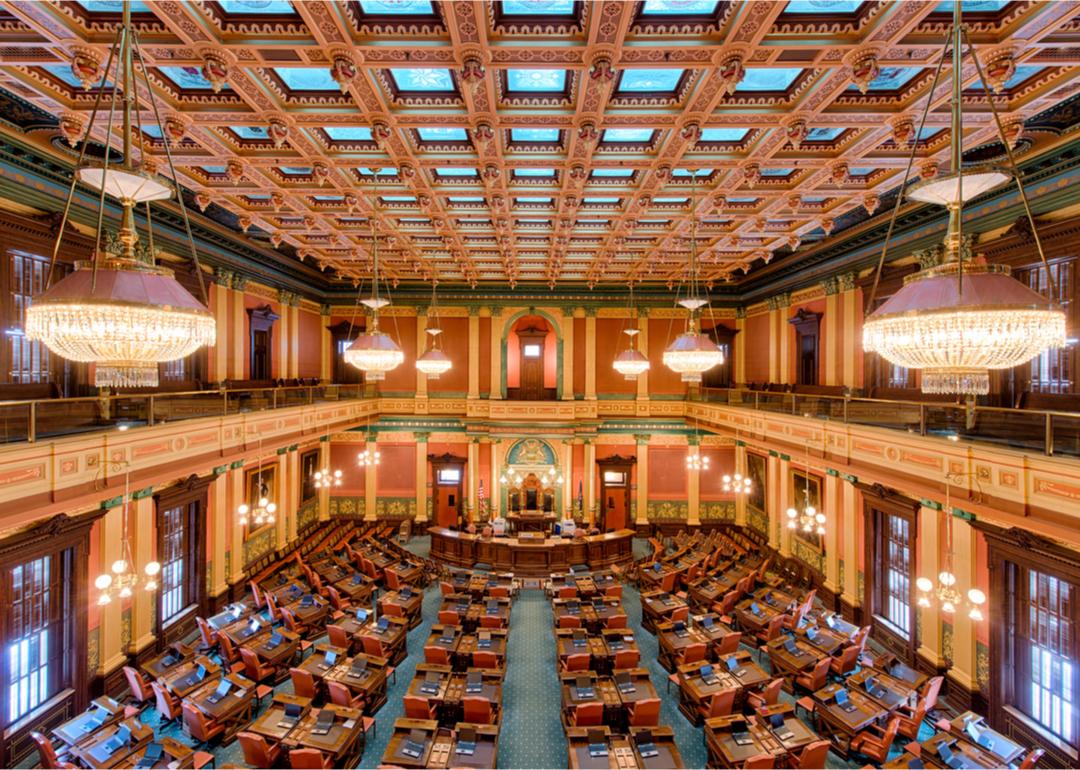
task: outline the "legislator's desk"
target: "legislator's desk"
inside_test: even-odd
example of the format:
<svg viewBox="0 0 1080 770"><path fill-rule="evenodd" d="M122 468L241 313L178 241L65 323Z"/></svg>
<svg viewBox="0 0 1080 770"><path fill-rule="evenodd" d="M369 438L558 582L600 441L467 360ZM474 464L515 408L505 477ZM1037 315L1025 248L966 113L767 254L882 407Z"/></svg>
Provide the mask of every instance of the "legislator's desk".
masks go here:
<svg viewBox="0 0 1080 770"><path fill-rule="evenodd" d="M747 690L756 690L769 681L769 674L757 664L747 650L739 650L718 663L694 662L683 664L677 669L680 694L680 709L692 723L697 724L701 718L701 714L716 693L728 689L736 689L735 708L741 707ZM711 667L709 683L704 679L701 672L705 667Z"/></svg>
<svg viewBox="0 0 1080 770"><path fill-rule="evenodd" d="M95 699L87 710L83 712L53 729L52 733L54 738L61 743L70 746L88 743L101 728L109 726L123 718L124 709L122 704L108 696L102 696Z"/></svg>
<svg viewBox="0 0 1080 770"><path fill-rule="evenodd" d="M382 649L381 655L388 658L391 664L396 666L404 660L407 654L407 647L406 642L409 622L404 618L382 616L387 622L386 628L380 630L378 623L374 618L370 618L352 633L362 640L368 638L376 640ZM364 649L371 654L376 654L374 650Z"/></svg>
<svg viewBox="0 0 1080 770"><path fill-rule="evenodd" d="M355 695L363 695L365 699L364 712L372 716L387 700L387 680L389 669L389 662L386 658L360 653L341 662L323 675L324 680L328 682L336 682L345 686ZM360 665L364 666L361 672Z"/></svg>
<svg viewBox="0 0 1080 770"><path fill-rule="evenodd" d="M554 572L567 570L570 566L583 564L594 570L628 562L632 559L632 542L634 531L627 529L599 535L576 538L549 537L523 540L515 537L494 537L486 538L440 527L431 527L431 557L452 565L470 568L479 563L490 565L495 571L511 571L517 576L546 577Z"/></svg>
<svg viewBox="0 0 1080 770"><path fill-rule="evenodd" d="M645 768L649 770L667 768L681 768L685 767L680 753L675 743L673 729L669 726L657 726L652 728L638 727L630 727L630 738L633 745L638 768ZM651 749L648 753L656 752L656 756L643 756L643 749L649 749L651 743Z"/></svg>
<svg viewBox="0 0 1080 770"><path fill-rule="evenodd" d="M458 668L462 670L476 665L473 656L477 652L483 652L490 653L495 656L497 669L505 674L507 639L508 633L506 629L479 629L474 633L462 635L457 646L456 655Z"/></svg>
<svg viewBox="0 0 1080 770"><path fill-rule="evenodd" d="M797 755L808 745L817 741L821 738L795 715L795 705L790 702L780 702L770 706L764 706L758 709L758 714L764 725L776 738L790 755Z"/></svg>
<svg viewBox="0 0 1080 770"><path fill-rule="evenodd" d="M433 750L436 736L439 731L439 723L435 720L424 720L405 718L398 718L395 722L392 734L381 761L382 766L418 768L428 768ZM407 753L409 742L416 744L418 756L413 756Z"/></svg>
<svg viewBox="0 0 1080 770"><path fill-rule="evenodd" d="M793 638L784 633L766 644L772 670L780 675L789 675L793 676L813 668L823 658L828 656L802 639Z"/></svg>
<svg viewBox="0 0 1080 770"><path fill-rule="evenodd" d="M712 654L711 640L697 627L691 627L682 621L675 623L665 621L657 624L655 630L659 643L659 653L658 660L668 671L674 672L682 652L686 648L696 644L704 645L706 649L706 659L710 658Z"/></svg>
<svg viewBox="0 0 1080 770"><path fill-rule="evenodd" d="M323 679L332 671L347 660L348 650L325 643L317 643L314 647L314 652L295 667L310 673L316 681ZM333 659L332 663L327 660L328 652Z"/></svg>
<svg viewBox="0 0 1080 770"><path fill-rule="evenodd" d="M981 738L985 742L978 744L980 748L996 756L1004 764L1012 764L1020 760L1025 751L1024 747L1002 734L990 728L983 717L971 711L967 711L953 718L950 724L950 732L969 741L975 740L969 730Z"/></svg>
<svg viewBox="0 0 1080 770"><path fill-rule="evenodd" d="M655 632L658 624L668 619L674 612L688 607L687 603L679 597L671 593L653 589L641 592L642 620L644 629Z"/></svg>
<svg viewBox="0 0 1080 770"><path fill-rule="evenodd" d="M135 718L129 718L95 732L91 741L71 748L71 755L79 759L86 767L110 769L115 767L132 753L151 741L154 736L154 729ZM106 745L122 726L130 730L130 736L127 742L111 752L105 749Z"/></svg>
<svg viewBox="0 0 1080 770"><path fill-rule="evenodd" d="M409 629L419 626L421 619L421 609L423 598L423 591L407 587L400 590L388 591L378 598L379 611L383 614L392 614L405 617L409 622ZM388 613L388 607L394 607L392 611Z"/></svg>
<svg viewBox="0 0 1080 770"><path fill-rule="evenodd" d="M252 614L254 609L250 603L246 602L236 602L225 607L216 614L207 619L207 621L211 628L217 631L239 620L246 618Z"/></svg>
<svg viewBox="0 0 1080 770"><path fill-rule="evenodd" d="M483 725L463 722L457 724L455 729L441 728L437 732L428 762L427 768L495 768L497 760L499 727L492 725ZM470 740L462 738L466 734Z"/></svg>
<svg viewBox="0 0 1080 770"><path fill-rule="evenodd" d="M898 660L893 653L885 652L874 654L868 651L862 655L862 665L872 667L893 677L904 681L920 690L929 678L926 674L917 671Z"/></svg>
<svg viewBox="0 0 1080 770"><path fill-rule="evenodd" d="M888 712L858 689L848 689L850 703L854 708L847 711L836 703L835 696L838 691L845 688L835 682L813 693L815 708L813 712L819 731L826 737L832 737L834 750L846 757L851 741L858 733L886 716Z"/></svg>
<svg viewBox="0 0 1080 770"><path fill-rule="evenodd" d="M218 678L221 670L220 666L207 657L199 656L191 660L173 667L161 680L169 691L174 695L181 698L200 687L204 682ZM203 676L199 676L199 665L203 666Z"/></svg>
<svg viewBox="0 0 1080 770"><path fill-rule="evenodd" d="M329 760L328 767L351 767L357 758L362 746L359 740L363 733L362 712L358 709L332 704L327 704L319 708L313 708L301 717L298 724L288 732L283 741L287 748L307 748L319 750ZM329 712L334 714L334 721L326 733L317 733L316 726L321 712Z"/></svg>
<svg viewBox="0 0 1080 770"><path fill-rule="evenodd" d="M798 637L824 654L831 656L837 654L839 650L851 642L846 635L834 631L823 625L805 624L795 632Z"/></svg>
<svg viewBox="0 0 1080 770"><path fill-rule="evenodd" d="M950 767L939 753L943 744L954 757L959 757L961 763L956 766L967 768L984 768L988 770L1009 766L996 754L951 733L939 732L932 737L922 742L919 756L926 767L946 768Z"/></svg>
<svg viewBox="0 0 1080 770"><path fill-rule="evenodd" d="M151 766L156 770L181 770L194 767L195 749L171 737L163 737L156 741L162 748L161 757ZM129 755L114 766L119 770L124 770L137 767L153 741L147 743Z"/></svg>
<svg viewBox="0 0 1080 770"><path fill-rule="evenodd" d="M612 733L607 726L596 728L567 728L567 744L568 766L574 770L628 770L635 768L681 768L685 766L674 741L672 728L667 726L647 728L631 728L630 734ZM592 756L590 745L603 745L606 753L600 756ZM642 756L642 750L647 750L650 756Z"/></svg>
<svg viewBox="0 0 1080 770"><path fill-rule="evenodd" d="M783 758L787 753L782 744L769 729L752 717L748 718L741 715L710 718L705 721L705 736L710 766L735 768L742 767L747 760L758 755L770 755L776 758Z"/></svg>
<svg viewBox="0 0 1080 770"><path fill-rule="evenodd" d="M181 642L177 642L166 650L140 664L140 669L151 679L157 679L166 675L176 666L188 660L194 656L194 650Z"/></svg>
<svg viewBox="0 0 1080 770"><path fill-rule="evenodd" d="M247 727L247 731L260 735L275 743L282 741L292 728L282 724L287 706L297 706L302 712L311 708L311 698L283 693L276 693L269 707Z"/></svg>
<svg viewBox="0 0 1080 770"><path fill-rule="evenodd" d="M223 725L225 729L225 738L229 739L250 721L256 699L256 683L239 674L233 673L224 678L230 682L229 691L215 702L211 700L220 684L220 679L206 684L189 694L185 699L210 719Z"/></svg>
<svg viewBox="0 0 1080 770"><path fill-rule="evenodd" d="M509 513L506 518L513 533L522 532L550 532L554 523L558 519L554 513L536 511L531 512Z"/></svg>
<svg viewBox="0 0 1080 770"><path fill-rule="evenodd" d="M849 675L846 681L847 686L852 689L857 689L862 693L868 696L886 710L891 712L902 706L914 706L919 693L913 686L906 682L870 668L863 668L859 672Z"/></svg>

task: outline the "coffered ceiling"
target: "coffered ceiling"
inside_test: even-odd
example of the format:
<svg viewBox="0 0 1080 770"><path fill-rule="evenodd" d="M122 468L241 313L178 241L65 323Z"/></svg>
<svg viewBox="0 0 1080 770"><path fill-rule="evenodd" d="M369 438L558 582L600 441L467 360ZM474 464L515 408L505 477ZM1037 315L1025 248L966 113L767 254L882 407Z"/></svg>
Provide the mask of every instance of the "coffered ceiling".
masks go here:
<svg viewBox="0 0 1080 770"><path fill-rule="evenodd" d="M373 218L379 222L379 259L389 279L407 285L437 277L441 285L569 287L679 284L686 274L695 221L703 280L715 285L742 279L777 256L797 261L798 249L867 219L899 185L915 141L914 177L931 175L948 166L948 61L935 94L929 93L952 3L868 0L662 0L591 2L576 0L291 0L154 0L133 3L135 26L165 128L157 129L146 87L140 84L142 135L150 163L166 173L166 137L180 178L206 213L347 283L370 276ZM59 118L59 132L74 144L84 131L121 13L113 0L58 0L51 2L0 2L0 87ZM1025 154L1046 140L1030 121L1080 89L1080 2L965 1L965 16L1012 143ZM964 60L965 148L994 157L996 131L972 61ZM916 129L928 96L931 107L925 128ZM98 118L94 139L106 141L105 120Z"/></svg>

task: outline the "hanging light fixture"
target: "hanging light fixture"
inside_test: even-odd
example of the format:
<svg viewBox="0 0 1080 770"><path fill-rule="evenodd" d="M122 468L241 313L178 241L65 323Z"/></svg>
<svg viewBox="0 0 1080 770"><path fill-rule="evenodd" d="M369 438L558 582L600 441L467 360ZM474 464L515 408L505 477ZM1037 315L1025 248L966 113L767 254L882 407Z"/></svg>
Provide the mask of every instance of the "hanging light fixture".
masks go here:
<svg viewBox="0 0 1080 770"><path fill-rule="evenodd" d="M345 361L363 371L367 379L373 381L384 380L386 372L393 370L404 361L404 354L392 338L379 330L379 311L390 304L389 300L381 299L379 295L379 236L376 216L377 206L371 218L372 242L373 286L372 296L361 301L371 312L371 328L358 336L343 354ZM375 200L378 201L378 173L375 177L376 189Z"/></svg>
<svg viewBox="0 0 1080 770"><path fill-rule="evenodd" d="M938 575L936 584L929 578L921 576L916 579L916 587L919 593L916 603L918 607L927 608L932 607L932 599L936 601L941 612L952 616L964 605L965 596L957 586L958 581L953 570L952 525L953 514L951 504L951 484L967 477L977 478L974 473L951 473L945 475L946 497L944 512L946 516L946 542L944 567ZM966 594L968 617L975 622L983 622L982 606L986 601L986 594L976 586L967 590Z"/></svg>
<svg viewBox="0 0 1080 770"><path fill-rule="evenodd" d="M629 281L629 311L631 322L622 332L628 337L628 344L627 349L619 353L614 360L612 365L615 370L624 376L626 380L633 381L650 369L650 360L637 349L636 339L640 330L633 326L633 320L637 317L633 294L633 281Z"/></svg>
<svg viewBox="0 0 1080 770"><path fill-rule="evenodd" d="M425 331L429 335L431 340L429 349L416 360L416 368L430 379L437 379L452 368L452 361L439 346L439 336L442 332L439 323L436 292L437 280L433 276L432 283L432 302L428 312L429 323ZM434 324L429 320L434 316Z"/></svg>
<svg viewBox="0 0 1080 770"><path fill-rule="evenodd" d="M96 387L157 387L158 364L186 357L205 345L216 344L216 324L207 307L206 292L182 194L178 196L191 256L202 293L201 303L179 284L172 271L156 264L149 202L170 199L174 189L165 180L146 170L145 152L140 167L134 161L133 131L141 130L141 112L137 109L134 58L137 54L145 78L147 71L131 21L131 3L125 0L121 25L108 58L72 179L46 278L46 287L26 311L25 334L28 340L39 340L53 353L68 360L95 364ZM92 260L75 262L75 270L54 284L50 281L68 222L76 187L78 181L95 190L99 203L95 249ZM103 163L99 166L84 166L85 155L114 59L117 70L113 81ZM122 209L119 230L113 243L103 246L106 194L118 200ZM121 104L123 153L120 167L111 164L113 124L118 88L122 88ZM167 132L162 130L154 90L146 79L146 88L169 161L170 174L176 179ZM144 248L135 225L134 208L144 203L148 243ZM139 125L132 125L133 113Z"/></svg>
<svg viewBox="0 0 1080 770"><path fill-rule="evenodd" d="M256 500L251 504L247 501L242 502L237 508L240 525L257 527L274 523L277 506L269 497L269 489L262 476L262 440L260 435L259 440L258 459L259 463L256 480Z"/></svg>
<svg viewBox="0 0 1080 770"><path fill-rule="evenodd" d="M726 474L722 477L722 487L723 491L738 495L743 494L747 494L752 491L752 481L749 476L744 476L738 472L732 475Z"/></svg>
<svg viewBox="0 0 1080 770"><path fill-rule="evenodd" d="M698 450L691 450L686 457L686 463L687 469L697 471L708 470L710 462L709 457L703 454Z"/></svg>
<svg viewBox="0 0 1080 770"><path fill-rule="evenodd" d="M909 199L946 206L949 216L943 263L906 277L902 288L867 317L863 330L864 350L877 353L895 365L922 371L922 389L925 393L979 395L989 392L989 371L1016 368L1049 349L1063 346L1066 342L1065 313L1052 299L1058 296L1010 143L1005 135L993 96L989 93L981 65L961 20L961 2L955 1L953 22L928 94L933 95L946 51L952 47L952 173L917 183L906 193ZM1014 176L1040 258L1046 271L1049 300L1011 277L1009 268L966 255L963 248L963 205L973 198L1007 182ZM984 90L1011 167L1008 173L995 169L965 171L962 160L962 39L966 43ZM868 307L872 307L902 197L899 193L882 250ZM906 184L918 142L913 142L901 192ZM927 118L925 108L919 131Z"/></svg>
<svg viewBox="0 0 1080 770"><path fill-rule="evenodd" d="M381 453L377 450L371 450L366 448L358 454L358 467L369 467L379 465L381 458Z"/></svg>
<svg viewBox="0 0 1080 770"><path fill-rule="evenodd" d="M326 488L333 486L338 487L342 485L342 472L340 469L330 470L325 468L315 471L313 476L314 482L313 486L317 489Z"/></svg>
<svg viewBox="0 0 1080 770"><path fill-rule="evenodd" d="M815 533L820 536L826 535L825 526L827 519L824 513L817 510L815 506L811 505L809 496L810 478L809 455L809 442L806 446L806 459L804 467L804 493L803 505L801 509L794 507L789 507L786 512L788 522L787 526L789 530L800 531L806 534Z"/></svg>
<svg viewBox="0 0 1080 770"><path fill-rule="evenodd" d="M114 598L122 599L131 597L141 581L143 590L150 592L158 590L158 576L162 567L158 561L149 561L143 569L143 579L135 569L128 533L129 521L129 485L130 465L125 461L113 461L111 465L124 467L124 489L122 501L122 528L121 557L113 562L110 567L110 572L104 572L95 579L94 585L100 592L97 603L100 607L109 604Z"/></svg>
<svg viewBox="0 0 1080 770"><path fill-rule="evenodd" d="M689 311L686 331L679 335L663 353L664 364L670 369L681 375L682 382L701 383L703 373L722 363L724 359L723 350L708 336L700 333L698 317L701 309L709 303L699 295L697 268L697 237L696 188L697 170L693 175L695 186L695 195L692 200L693 211L689 273L689 289L687 297L677 303Z"/></svg>

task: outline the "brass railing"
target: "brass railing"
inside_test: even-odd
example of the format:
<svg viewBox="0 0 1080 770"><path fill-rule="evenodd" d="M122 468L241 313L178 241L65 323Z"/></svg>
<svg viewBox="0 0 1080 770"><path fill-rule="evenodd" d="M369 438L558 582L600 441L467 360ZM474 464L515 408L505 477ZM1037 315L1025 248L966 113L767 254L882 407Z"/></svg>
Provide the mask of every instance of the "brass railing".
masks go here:
<svg viewBox="0 0 1080 770"><path fill-rule="evenodd" d="M816 419L837 421L846 424L885 428L957 441L973 441L1052 455L1080 456L1080 413L991 407L951 402L907 401L720 388L702 388L699 395L702 401Z"/></svg>
<svg viewBox="0 0 1080 770"><path fill-rule="evenodd" d="M287 386L268 388L245 388L140 394L121 394L74 398L0 401L0 443L29 442L98 431L157 425L191 419L222 416L364 397L364 385Z"/></svg>

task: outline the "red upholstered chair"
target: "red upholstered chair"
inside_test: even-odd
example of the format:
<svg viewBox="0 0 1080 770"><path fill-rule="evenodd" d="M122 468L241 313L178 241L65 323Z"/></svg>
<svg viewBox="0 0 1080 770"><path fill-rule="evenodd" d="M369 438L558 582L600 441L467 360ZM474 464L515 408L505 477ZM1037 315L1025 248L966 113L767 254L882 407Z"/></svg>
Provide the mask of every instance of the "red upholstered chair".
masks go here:
<svg viewBox="0 0 1080 770"><path fill-rule="evenodd" d="M350 649L354 646L354 639L341 627L334 624L328 624L326 628L328 635L330 644L336 647Z"/></svg>
<svg viewBox="0 0 1080 770"><path fill-rule="evenodd" d="M878 763L882 764L886 762L892 744L898 732L900 717L894 716L889 721L884 729L874 724L857 734L852 740L850 746L851 750L858 752Z"/></svg>
<svg viewBox="0 0 1080 770"><path fill-rule="evenodd" d="M309 626L298 619L293 610L287 607L283 607L279 609L284 625L288 630L301 636L306 636L309 630Z"/></svg>
<svg viewBox="0 0 1080 770"><path fill-rule="evenodd" d="M218 641L217 634L209 624L206 619L197 616L196 619L200 634L200 641L199 650L205 652L210 651L218 646Z"/></svg>
<svg viewBox="0 0 1080 770"><path fill-rule="evenodd" d="M569 713L569 722L570 726L582 727L601 726L603 722L603 703L596 701L587 702L579 704Z"/></svg>
<svg viewBox="0 0 1080 770"><path fill-rule="evenodd" d="M936 706L939 694L944 680L943 676L936 676L929 679L924 685L922 692L922 696L926 702L927 711L933 710Z"/></svg>
<svg viewBox="0 0 1080 770"><path fill-rule="evenodd" d="M826 766L827 755L831 745L829 741L825 740L813 742L805 747L799 756L797 761L794 766L794 770L817 770Z"/></svg>
<svg viewBox="0 0 1080 770"><path fill-rule="evenodd" d="M767 770L775 767L775 760L772 754L761 754L748 758L743 765L744 770Z"/></svg>
<svg viewBox="0 0 1080 770"><path fill-rule="evenodd" d="M917 740L920 729L927 712L926 701L925 696L918 699L914 709L907 708L906 705L900 707L897 711L897 715L900 719L898 733L902 736L914 741Z"/></svg>
<svg viewBox="0 0 1080 770"><path fill-rule="evenodd" d="M622 596L622 585L610 585L604 591L604 596L607 598L615 598L621 600Z"/></svg>
<svg viewBox="0 0 1080 770"><path fill-rule="evenodd" d="M562 666L562 670L567 672L586 671L590 669L591 655L588 653L576 653L567 656Z"/></svg>
<svg viewBox="0 0 1080 770"><path fill-rule="evenodd" d="M852 671L856 668L861 650L858 646L853 644L842 649L839 654L832 657L830 667L833 674L841 678Z"/></svg>
<svg viewBox="0 0 1080 770"><path fill-rule="evenodd" d="M256 608L265 606L265 597L254 580L250 580L249 585Z"/></svg>
<svg viewBox="0 0 1080 770"><path fill-rule="evenodd" d="M1021 770L1029 770L1035 767L1037 763L1045 753L1045 750L1041 748L1033 748L1024 758L1018 767Z"/></svg>
<svg viewBox="0 0 1080 770"><path fill-rule="evenodd" d="M463 721L476 724L489 725L495 724L496 711L493 702L487 698L476 696L468 696L463 699Z"/></svg>
<svg viewBox="0 0 1080 770"><path fill-rule="evenodd" d="M270 744L263 736L249 732L241 732L236 735L243 751L245 763L251 767L264 768L274 767L280 759L282 751L282 744Z"/></svg>
<svg viewBox="0 0 1080 770"><path fill-rule="evenodd" d="M384 575L386 579L387 587L391 590L398 590L402 587L403 583L395 570L388 568L384 569Z"/></svg>
<svg viewBox="0 0 1080 770"><path fill-rule="evenodd" d="M488 589L487 592L488 597L493 598L510 598L510 589L505 586L495 586Z"/></svg>
<svg viewBox="0 0 1080 770"><path fill-rule="evenodd" d="M57 770L62 767L70 767L69 763L62 763L59 759L55 749L50 739L40 732L34 731L29 734L36 745L39 754L40 766L49 770Z"/></svg>
<svg viewBox="0 0 1080 770"><path fill-rule="evenodd" d="M702 706L700 712L703 718L710 718L726 716L730 716L733 710L735 698L738 692L738 688L727 688L714 693L707 706Z"/></svg>
<svg viewBox="0 0 1080 770"><path fill-rule="evenodd" d="M772 680L764 687L760 693L749 692L747 696L748 705L753 709L758 710L768 706L776 705L778 703L780 694L785 680L781 676Z"/></svg>
<svg viewBox="0 0 1080 770"><path fill-rule="evenodd" d="M389 617L405 618L405 612L402 607L393 603L384 602L381 609L383 614Z"/></svg>
<svg viewBox="0 0 1080 770"><path fill-rule="evenodd" d="M614 669L627 669L637 667L640 660L640 654L638 650L630 649L617 651L614 661Z"/></svg>
<svg viewBox="0 0 1080 770"><path fill-rule="evenodd" d="M268 592L265 594L267 602L267 609L271 622L279 622L282 620L276 597L273 593Z"/></svg>
<svg viewBox="0 0 1080 770"><path fill-rule="evenodd" d="M449 651L441 647L432 645L424 647L424 654L425 662L429 664L450 665L451 661Z"/></svg>
<svg viewBox="0 0 1080 770"><path fill-rule="evenodd" d="M335 705L363 710L365 706L365 698L363 694L353 696L349 688L340 682L332 681L327 681L326 684L331 703Z"/></svg>
<svg viewBox="0 0 1080 770"><path fill-rule="evenodd" d="M225 726L209 718L191 703L184 701L182 704L183 718L188 734L198 742L206 744L223 734Z"/></svg>
<svg viewBox="0 0 1080 770"><path fill-rule="evenodd" d="M485 650L477 650L472 652L472 663L473 667L485 669L500 669L500 664L499 659L497 654L493 652Z"/></svg>
<svg viewBox="0 0 1080 770"><path fill-rule="evenodd" d="M317 688L314 676L308 671L303 668L290 668L289 674L293 685L295 695L313 699L316 697L316 692Z"/></svg>
<svg viewBox="0 0 1080 770"><path fill-rule="evenodd" d="M827 680L830 664L832 659L827 657L815 664L813 668L808 671L798 674L795 678L795 685L803 688L813 693L825 686Z"/></svg>
<svg viewBox="0 0 1080 770"><path fill-rule="evenodd" d="M608 618L605 623L605 628L612 629L623 629L628 627L627 615L623 614L616 615L613 615Z"/></svg>
<svg viewBox="0 0 1080 770"><path fill-rule="evenodd" d="M435 719L437 712L437 704L431 702L428 698L410 695L406 695L403 699L405 712L405 717L412 719Z"/></svg>
<svg viewBox="0 0 1080 770"><path fill-rule="evenodd" d="M681 621L686 622L689 617L689 606L684 606L678 608L671 613L670 620L673 622Z"/></svg>
<svg viewBox="0 0 1080 770"><path fill-rule="evenodd" d="M563 629L569 628L572 629L581 628L581 621L580 617L569 615L560 615L558 621L558 628Z"/></svg>
<svg viewBox="0 0 1080 770"><path fill-rule="evenodd" d="M129 666L124 666L123 671L134 700L140 704L143 704L155 697L149 681L137 670Z"/></svg>
<svg viewBox="0 0 1080 770"><path fill-rule="evenodd" d="M483 615L480 619L480 627L486 629L500 629L505 627L506 620L501 616Z"/></svg>
<svg viewBox="0 0 1080 770"><path fill-rule="evenodd" d="M173 722L181 717L181 705L180 700L171 694L161 683L155 681L150 683L155 696L155 704L160 716L162 724Z"/></svg>
<svg viewBox="0 0 1080 770"><path fill-rule="evenodd" d="M742 632L734 632L725 636L717 646L717 656L724 656L733 654L737 652L742 638Z"/></svg>
<svg viewBox="0 0 1080 770"><path fill-rule="evenodd" d="M660 698L647 698L631 703L628 708L628 722L631 727L654 727L659 725L659 719L661 703Z"/></svg>
<svg viewBox="0 0 1080 770"><path fill-rule="evenodd" d="M572 599L577 597L578 593L577 588L573 586L562 586L558 591L558 598L563 599Z"/></svg>
<svg viewBox="0 0 1080 770"><path fill-rule="evenodd" d="M737 594L741 596L748 594L752 589L754 584L755 576L752 574L744 577L737 582L736 589Z"/></svg>
<svg viewBox="0 0 1080 770"><path fill-rule="evenodd" d="M363 636L361 639L362 647L365 654L381 657L387 657L384 646L380 640L371 636Z"/></svg>
<svg viewBox="0 0 1080 770"><path fill-rule="evenodd" d="M678 653L677 657L679 665L707 660L708 646L704 643L694 643L686 646Z"/></svg>
<svg viewBox="0 0 1080 770"><path fill-rule="evenodd" d="M454 594L455 593L455 589L452 583L447 581L440 581L440 592L443 597Z"/></svg>
<svg viewBox="0 0 1080 770"><path fill-rule="evenodd" d="M275 668L271 665L262 663L255 652L245 647L241 647L240 652L245 668L245 675L250 679L257 682L261 682L267 679L272 679L275 675Z"/></svg>
<svg viewBox="0 0 1080 770"><path fill-rule="evenodd" d="M310 571L308 578L309 582L314 592L324 596L326 595L324 584L320 576L316 572Z"/></svg>
<svg viewBox="0 0 1080 770"><path fill-rule="evenodd" d="M332 757L327 757L322 752L317 749L294 749L289 752L290 767L296 770L322 770L334 767L334 761Z"/></svg>
<svg viewBox="0 0 1080 770"><path fill-rule="evenodd" d="M765 627L755 634L758 643L763 645L777 638L781 635L784 621L786 616L782 614L778 614L768 621Z"/></svg>
<svg viewBox="0 0 1080 770"><path fill-rule="evenodd" d="M660 590L667 593L673 593L675 588L675 584L678 577L678 572L671 572L665 575L664 575L660 582Z"/></svg>
<svg viewBox="0 0 1080 770"><path fill-rule="evenodd" d="M342 598L340 593L335 586L327 586L326 591L326 595L331 606L335 612L347 612L351 606L350 602Z"/></svg>
<svg viewBox="0 0 1080 770"><path fill-rule="evenodd" d="M739 591L734 590L726 593L722 599L719 606L718 611L722 616L730 616L734 611L740 597Z"/></svg>
<svg viewBox="0 0 1080 770"><path fill-rule="evenodd" d="M240 655L233 643L224 633L218 636L220 652L226 663L234 663L240 660Z"/></svg>
<svg viewBox="0 0 1080 770"><path fill-rule="evenodd" d="M438 614L438 623L444 625L460 625L460 618L459 613L453 610L440 610Z"/></svg>

